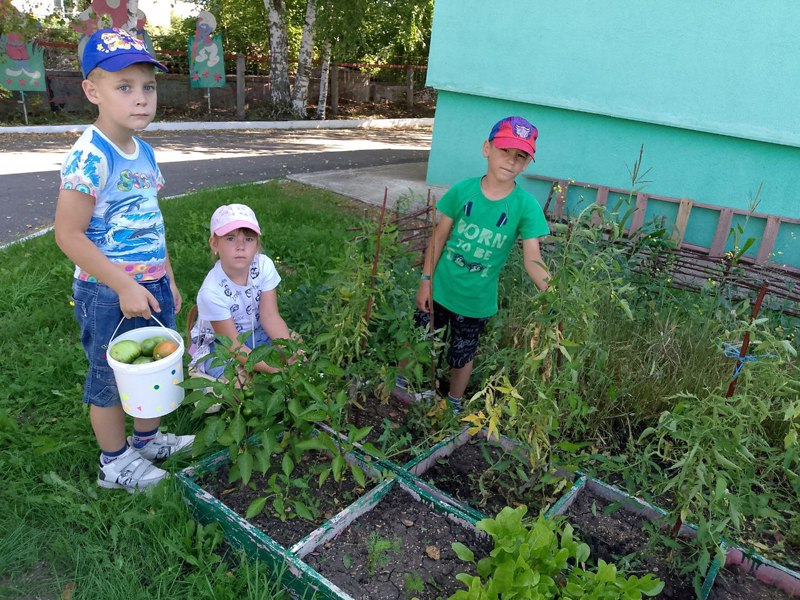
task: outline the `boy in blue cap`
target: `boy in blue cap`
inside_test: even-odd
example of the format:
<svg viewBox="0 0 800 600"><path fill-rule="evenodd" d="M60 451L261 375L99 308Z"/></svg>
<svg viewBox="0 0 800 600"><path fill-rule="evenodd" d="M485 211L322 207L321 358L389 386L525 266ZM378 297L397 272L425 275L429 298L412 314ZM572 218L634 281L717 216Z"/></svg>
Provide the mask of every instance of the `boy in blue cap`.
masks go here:
<svg viewBox="0 0 800 600"><path fill-rule="evenodd" d="M495 124L483 145L482 154L487 160L487 173L481 177L466 179L453 186L436 204L439 220L425 254L420 283L416 298L415 323L427 328L433 308L434 329L449 328L449 344L446 359L451 369L448 404L458 414L471 373L480 335L488 319L497 312L498 281L500 272L518 238L522 239L524 266L530 278L542 292L548 288L549 273L543 265L538 238L549 234L549 228L539 203L514 181L534 160L538 130L524 118L513 116L502 119ZM393 396L407 400L417 398L407 392L405 379L399 376Z"/></svg>
<svg viewBox="0 0 800 600"><path fill-rule="evenodd" d="M60 190L56 208L55 233L57 244L76 265L73 282L74 309L89 366L83 396L101 453L97 484L104 488L121 488L131 492L153 485L169 475L151 463L191 446L194 437L159 433L160 418L134 419L133 436L125 438L125 417L112 371L105 357L109 342L119 323L119 333L147 325L157 325L154 316L167 327L176 328L175 313L181 309L181 297L174 279L166 246L164 223L156 195L164 182L150 146L132 134L144 128L154 119L157 103L155 69L168 70L149 54L141 41L121 29L101 29L92 34L85 46L81 63L85 80L81 83L87 99L98 107L98 116L75 143L62 164Z"/></svg>

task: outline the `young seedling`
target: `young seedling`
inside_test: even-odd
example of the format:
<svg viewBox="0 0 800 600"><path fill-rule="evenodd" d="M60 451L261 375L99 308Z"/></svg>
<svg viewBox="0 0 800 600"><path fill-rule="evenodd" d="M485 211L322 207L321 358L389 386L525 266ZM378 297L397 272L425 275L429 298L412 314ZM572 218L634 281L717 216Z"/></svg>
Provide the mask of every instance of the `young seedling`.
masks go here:
<svg viewBox="0 0 800 600"><path fill-rule="evenodd" d="M400 540L396 538L391 539L383 539L377 532L372 531L367 540L367 570L370 575L374 575L376 571L388 565L391 559L391 554L396 554L400 552Z"/></svg>

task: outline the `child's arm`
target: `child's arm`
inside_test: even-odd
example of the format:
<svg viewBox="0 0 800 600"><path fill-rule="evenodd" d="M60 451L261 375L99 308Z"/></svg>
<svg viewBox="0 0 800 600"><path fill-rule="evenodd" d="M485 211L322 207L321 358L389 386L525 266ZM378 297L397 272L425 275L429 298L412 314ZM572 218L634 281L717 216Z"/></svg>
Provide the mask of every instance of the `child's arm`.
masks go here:
<svg viewBox="0 0 800 600"><path fill-rule="evenodd" d="M290 329L280 314L277 301L277 288L269 291L263 291L260 298L259 311L260 322L264 331L268 334L271 339L292 339L302 343L302 340L298 334ZM298 355L304 354L301 348L286 361L290 364L298 359Z"/></svg>
<svg viewBox="0 0 800 600"><path fill-rule="evenodd" d="M291 335L290 329L280 314L277 299L277 289L266 291L262 291L260 298L259 309L259 320L264 330L271 339L289 339Z"/></svg>
<svg viewBox="0 0 800 600"><path fill-rule="evenodd" d="M428 279L421 279L416 299L416 306L419 311L426 313L430 312L432 304L431 292L432 290L432 283L431 279L439 260L445 244L450 235L453 223L453 219L439 212L440 216L439 221L430 240L426 250L422 270L422 276L428 276Z"/></svg>
<svg viewBox="0 0 800 600"><path fill-rule="evenodd" d="M94 276L97 280L113 289L119 297L120 308L125 317L151 317L151 311L160 312L160 307L154 296L131 277L115 266L85 235L94 210L94 198L87 194L73 190L61 190L58 197L55 218L55 238L58 245L65 255L82 269Z"/></svg>
<svg viewBox="0 0 800 600"><path fill-rule="evenodd" d="M540 244L538 238L523 239L523 256L525 268L529 276L539 290L544 291L549 288L549 283L550 275L544 264L540 250Z"/></svg>
<svg viewBox="0 0 800 600"><path fill-rule="evenodd" d="M175 315L180 312L182 305L182 297L176 283L168 251L166 252L165 269L170 279L170 287L173 298Z"/></svg>
<svg viewBox="0 0 800 600"><path fill-rule="evenodd" d="M240 343L238 339L239 334L232 318L221 321L210 321L212 327L214 331L215 335L224 335L232 340L232 346L231 350L235 352L238 360L241 364L245 364L248 356L252 350L243 343ZM279 372L279 369L271 367L261 360L254 367L255 372L274 373Z"/></svg>

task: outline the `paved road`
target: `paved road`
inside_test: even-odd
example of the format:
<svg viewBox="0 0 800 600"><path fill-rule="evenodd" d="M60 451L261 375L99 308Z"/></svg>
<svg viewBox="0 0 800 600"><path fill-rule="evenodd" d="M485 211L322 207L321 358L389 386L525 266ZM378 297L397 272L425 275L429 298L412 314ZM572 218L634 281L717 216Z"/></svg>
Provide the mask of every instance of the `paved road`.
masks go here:
<svg viewBox="0 0 800 600"><path fill-rule="evenodd" d="M410 129L358 129L275 131L169 131L147 132L141 136L153 145L167 184L162 192L162 198L204 188L265 180L294 174L426 161L431 141L431 128ZM0 246L52 225L59 180L58 170L64 155L79 134L0 134ZM383 194L382 186L376 193Z"/></svg>

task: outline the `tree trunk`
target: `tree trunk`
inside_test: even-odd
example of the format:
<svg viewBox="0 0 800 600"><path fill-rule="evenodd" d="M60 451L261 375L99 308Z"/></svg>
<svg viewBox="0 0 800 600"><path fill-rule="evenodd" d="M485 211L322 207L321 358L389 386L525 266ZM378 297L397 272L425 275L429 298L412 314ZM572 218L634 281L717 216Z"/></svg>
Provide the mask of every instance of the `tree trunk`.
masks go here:
<svg viewBox="0 0 800 600"><path fill-rule="evenodd" d="M325 41L323 48L323 53L320 80L320 91L316 114L317 119L324 120L326 117L327 95L331 56L331 45L330 41Z"/></svg>
<svg viewBox="0 0 800 600"><path fill-rule="evenodd" d="M316 19L316 0L307 0L305 17L298 57L298 65L292 98L292 112L298 117L303 119L307 117L305 105L307 100L310 73L312 64L313 49L314 26Z"/></svg>
<svg viewBox="0 0 800 600"><path fill-rule="evenodd" d="M280 109L288 107L291 101L288 71L288 48L286 27L284 18L285 10L284 0L263 0L268 13L268 21L270 45L270 95L273 106Z"/></svg>
<svg viewBox="0 0 800 600"><path fill-rule="evenodd" d="M330 94L331 98L331 107L330 111L332 116L334 117L338 116L339 86L339 68L337 63L333 61L331 68L330 82L331 90Z"/></svg>

